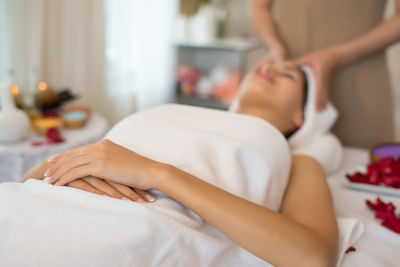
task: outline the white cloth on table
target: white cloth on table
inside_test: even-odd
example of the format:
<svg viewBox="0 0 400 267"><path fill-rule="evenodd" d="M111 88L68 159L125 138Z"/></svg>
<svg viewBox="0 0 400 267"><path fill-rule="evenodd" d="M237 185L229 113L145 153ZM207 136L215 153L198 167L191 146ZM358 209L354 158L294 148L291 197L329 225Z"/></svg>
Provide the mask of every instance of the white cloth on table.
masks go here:
<svg viewBox="0 0 400 267"><path fill-rule="evenodd" d="M391 267L398 267L400 262L400 256L399 252L400 244L400 235L380 225L381 220L375 218L375 212L368 208L365 202L367 199L375 201L377 195L385 202L391 202L397 207L400 207L400 198L383 195L380 196L373 193L351 189L346 187L344 182L346 173L348 173L358 166L365 166L369 161L369 155L368 150L351 148L344 149L343 161L339 170L327 178L333 196L335 212L338 217L352 217L362 222L364 226L364 232L360 239L352 245L357 250L344 255L342 262L341 267L351 267L355 266L372 267L380 266Z"/></svg>
<svg viewBox="0 0 400 267"><path fill-rule="evenodd" d="M93 113L85 126L79 129L64 129L62 134L66 142L52 145L45 145L37 147L31 147L31 141L39 139L37 136L32 134L28 140L15 144L0 144L0 182L16 181L17 182L21 181L25 173L32 168L40 164L48 157L80 146L99 141L103 137L107 130L108 124L106 120L101 116L99 114Z"/></svg>

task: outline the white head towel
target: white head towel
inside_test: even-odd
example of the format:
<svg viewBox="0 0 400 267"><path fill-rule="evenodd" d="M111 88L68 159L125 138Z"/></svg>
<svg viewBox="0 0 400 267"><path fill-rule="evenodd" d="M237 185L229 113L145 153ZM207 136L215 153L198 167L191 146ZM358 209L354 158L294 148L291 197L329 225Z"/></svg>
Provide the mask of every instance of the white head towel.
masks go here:
<svg viewBox="0 0 400 267"><path fill-rule="evenodd" d="M335 107L329 102L325 110L318 112L316 104L316 82L314 73L311 67L303 66L302 69L305 72L308 84L307 93L307 98L305 107L304 112L304 122L301 128L294 133L289 139L289 144L292 149L296 149L301 147L310 143L317 138L329 132L332 127L336 121L338 116L338 113Z"/></svg>

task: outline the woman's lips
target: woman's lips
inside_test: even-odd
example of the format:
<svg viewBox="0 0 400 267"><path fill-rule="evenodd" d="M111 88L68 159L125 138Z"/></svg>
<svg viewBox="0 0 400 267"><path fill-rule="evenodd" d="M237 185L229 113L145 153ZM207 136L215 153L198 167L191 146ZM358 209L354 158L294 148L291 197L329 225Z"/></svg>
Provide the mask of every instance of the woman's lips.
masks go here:
<svg viewBox="0 0 400 267"><path fill-rule="evenodd" d="M266 73L256 73L254 74L255 78L256 78L260 79L265 80L272 84L274 83L274 78Z"/></svg>

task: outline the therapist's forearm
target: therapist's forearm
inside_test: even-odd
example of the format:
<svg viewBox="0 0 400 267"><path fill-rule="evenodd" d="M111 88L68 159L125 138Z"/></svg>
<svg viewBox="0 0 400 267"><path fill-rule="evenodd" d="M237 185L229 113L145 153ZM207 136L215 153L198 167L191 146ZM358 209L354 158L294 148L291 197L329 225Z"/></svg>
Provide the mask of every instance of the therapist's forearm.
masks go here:
<svg viewBox="0 0 400 267"><path fill-rule="evenodd" d="M163 181L157 189L165 193L195 212L226 235L235 242L252 253L273 265L282 266L327 266L324 261L325 247L311 230L278 213L240 198L207 183L177 168L169 166L163 175Z"/></svg>
<svg viewBox="0 0 400 267"><path fill-rule="evenodd" d="M274 22L270 10L270 0L252 0L252 22L253 26L263 43L268 47L274 49L278 47L279 48L283 46L280 38L275 28Z"/></svg>
<svg viewBox="0 0 400 267"><path fill-rule="evenodd" d="M363 58L383 50L388 46L394 43L400 39L400 14L398 14L389 20L384 22L373 29L367 33L348 42L338 45L333 48L336 52L339 58L339 67L345 66L355 62Z"/></svg>

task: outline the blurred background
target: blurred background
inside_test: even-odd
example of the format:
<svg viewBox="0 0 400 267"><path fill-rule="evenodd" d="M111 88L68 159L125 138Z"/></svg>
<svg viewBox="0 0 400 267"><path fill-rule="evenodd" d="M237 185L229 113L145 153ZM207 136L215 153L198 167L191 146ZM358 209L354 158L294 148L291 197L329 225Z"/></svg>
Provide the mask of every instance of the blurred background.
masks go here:
<svg viewBox="0 0 400 267"><path fill-rule="evenodd" d="M0 81L16 85L14 93L20 95L20 108L31 109L37 104L35 97L39 84L43 83L57 93L62 92L71 94L77 103L89 106L94 111L102 115L112 125L122 118L134 112L162 103L173 102L197 105L221 109L226 109L236 93L240 78L252 65L266 53L267 49L258 42L250 23L250 1L236 0L200 0L196 1L160 0L0 0ZM400 103L400 48L398 44L389 49L387 55L394 91L394 103ZM400 140L400 105L396 105L397 140ZM390 17L394 10L394 2L388 1L386 17Z"/></svg>

